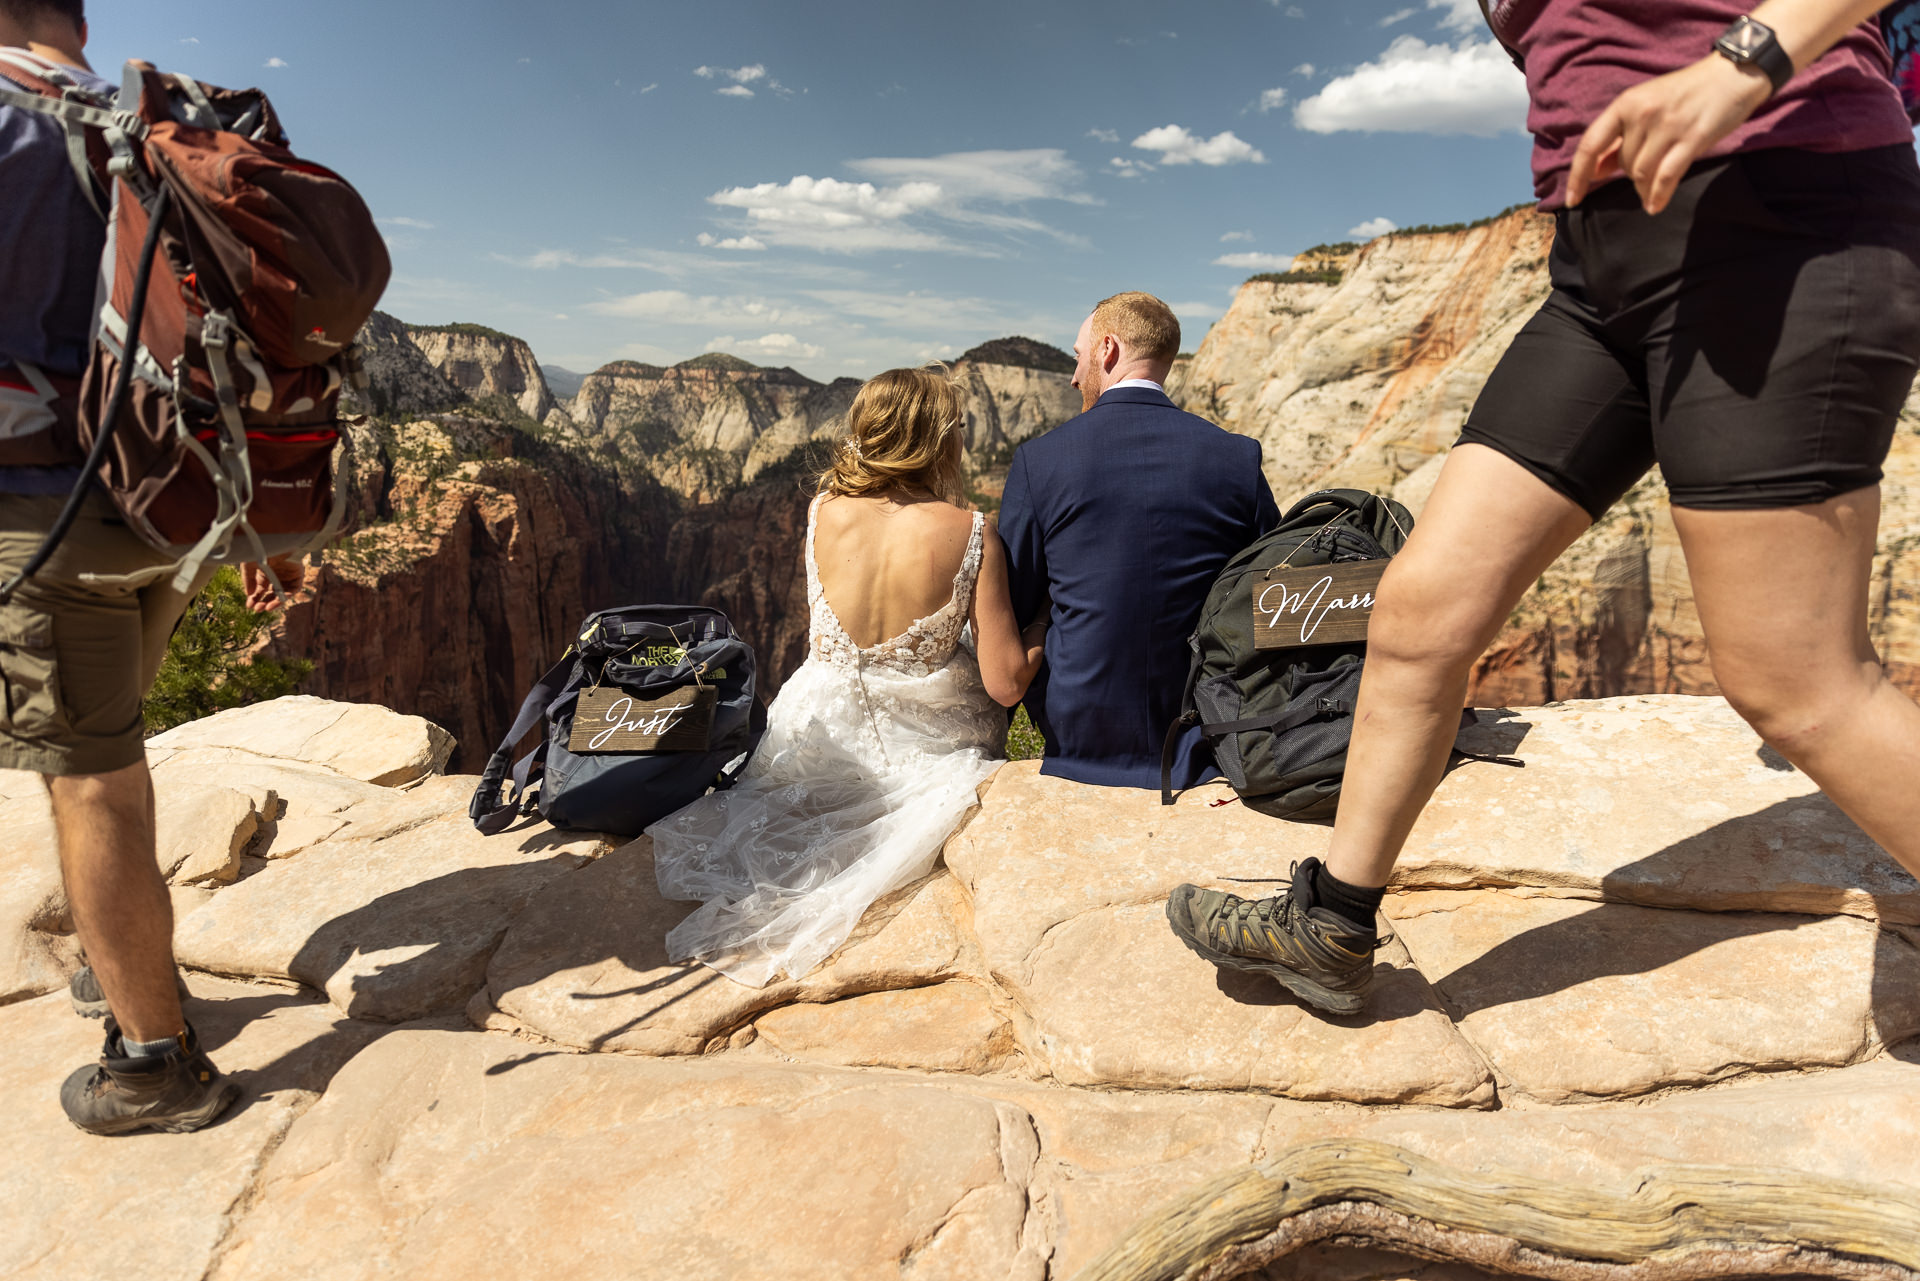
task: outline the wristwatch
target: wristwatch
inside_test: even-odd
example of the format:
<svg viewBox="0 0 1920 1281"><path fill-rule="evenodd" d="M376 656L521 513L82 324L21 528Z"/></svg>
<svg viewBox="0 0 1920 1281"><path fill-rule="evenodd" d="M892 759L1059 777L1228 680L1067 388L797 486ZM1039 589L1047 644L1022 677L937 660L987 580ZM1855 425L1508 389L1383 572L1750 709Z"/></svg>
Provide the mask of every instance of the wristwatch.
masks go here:
<svg viewBox="0 0 1920 1281"><path fill-rule="evenodd" d="M1732 22L1713 44L1713 49L1738 66L1752 66L1763 72L1771 82L1773 92L1777 92L1785 86L1795 73L1792 61L1780 44L1773 29L1744 14Z"/></svg>

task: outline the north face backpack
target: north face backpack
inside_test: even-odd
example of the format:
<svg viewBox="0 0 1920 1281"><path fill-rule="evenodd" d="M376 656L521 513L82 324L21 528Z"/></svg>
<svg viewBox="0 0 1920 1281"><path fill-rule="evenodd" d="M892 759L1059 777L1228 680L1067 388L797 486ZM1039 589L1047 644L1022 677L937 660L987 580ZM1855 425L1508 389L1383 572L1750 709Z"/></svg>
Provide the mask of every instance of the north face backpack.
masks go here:
<svg viewBox="0 0 1920 1281"><path fill-rule="evenodd" d="M40 393L46 403L43 432L17 432L0 442L0 465L85 461L85 476L34 559L0 590L0 602L46 561L96 480L130 529L175 562L117 582L171 579L183 591L205 564L307 552L333 539L346 515L349 466L337 408L342 384L355 376L351 345L379 299L391 271L385 245L361 196L336 173L293 155L271 102L259 90L224 90L129 61L117 101L96 98L53 64L11 48L0 52L0 103L57 117L66 130L77 178L108 222L92 360L73 398L25 370L1 391Z"/></svg>
<svg viewBox="0 0 1920 1281"><path fill-rule="evenodd" d="M556 827L633 836L714 788L731 786L728 762L751 754L766 729L765 709L756 698L755 655L719 610L694 606L637 606L600 611L584 621L578 640L529 692L511 729L488 761L470 805L469 815L482 834L502 833L518 817L537 812ZM543 740L515 766L511 757L518 742L544 720ZM511 772L514 797L502 800L503 787Z"/></svg>

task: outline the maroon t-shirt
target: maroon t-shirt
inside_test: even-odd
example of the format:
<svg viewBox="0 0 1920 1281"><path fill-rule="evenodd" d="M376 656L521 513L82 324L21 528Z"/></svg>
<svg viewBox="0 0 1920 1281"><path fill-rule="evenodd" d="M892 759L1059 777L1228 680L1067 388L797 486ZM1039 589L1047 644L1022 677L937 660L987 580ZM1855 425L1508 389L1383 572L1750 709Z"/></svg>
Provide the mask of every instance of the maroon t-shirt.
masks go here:
<svg viewBox="0 0 1920 1281"><path fill-rule="evenodd" d="M1681 69L1711 52L1712 43L1734 19L1751 10L1754 0L1492 0L1493 24L1503 40L1523 53L1530 101L1528 127L1535 139L1532 170L1543 209L1562 205L1567 172L1582 134L1619 93L1647 79ZM1822 152L1844 152L1913 141L1913 132L1891 78L1890 56L1874 20L1854 29L1706 154L1717 155L1764 148L1793 147Z"/></svg>

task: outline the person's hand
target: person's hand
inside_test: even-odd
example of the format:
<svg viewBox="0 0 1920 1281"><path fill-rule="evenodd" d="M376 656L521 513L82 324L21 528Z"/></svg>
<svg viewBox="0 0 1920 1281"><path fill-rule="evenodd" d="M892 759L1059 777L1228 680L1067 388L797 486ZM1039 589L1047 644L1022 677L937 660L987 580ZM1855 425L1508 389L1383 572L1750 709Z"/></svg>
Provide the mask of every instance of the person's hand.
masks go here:
<svg viewBox="0 0 1920 1281"><path fill-rule="evenodd" d="M1585 133L1576 152L1568 178L1567 205L1576 207L1595 185L1623 174L1632 180L1649 215L1663 211L1688 168L1725 135L1747 120L1771 94L1770 80L1757 70L1743 69L1717 53L1682 69L1642 83L1620 94Z"/></svg>
<svg viewBox="0 0 1920 1281"><path fill-rule="evenodd" d="M242 576L247 605L256 612L269 612L277 606L276 595L266 575L271 572L281 591L291 598L296 596L305 584L306 570L302 562L290 556L274 556L269 558L264 569L259 563L247 562L242 565Z"/></svg>

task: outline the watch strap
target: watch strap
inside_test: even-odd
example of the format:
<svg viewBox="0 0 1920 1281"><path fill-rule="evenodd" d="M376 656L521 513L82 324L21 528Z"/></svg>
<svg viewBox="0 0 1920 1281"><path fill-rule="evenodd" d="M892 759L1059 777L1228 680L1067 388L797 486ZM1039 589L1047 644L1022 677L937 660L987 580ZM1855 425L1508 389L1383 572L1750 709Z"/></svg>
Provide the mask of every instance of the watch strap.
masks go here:
<svg viewBox="0 0 1920 1281"><path fill-rule="evenodd" d="M1774 30L1744 14L1732 23L1714 43L1714 49L1738 65L1756 67L1767 76L1775 93L1785 87L1795 73L1792 60L1780 44ZM1751 37L1756 32L1763 36L1756 44Z"/></svg>

